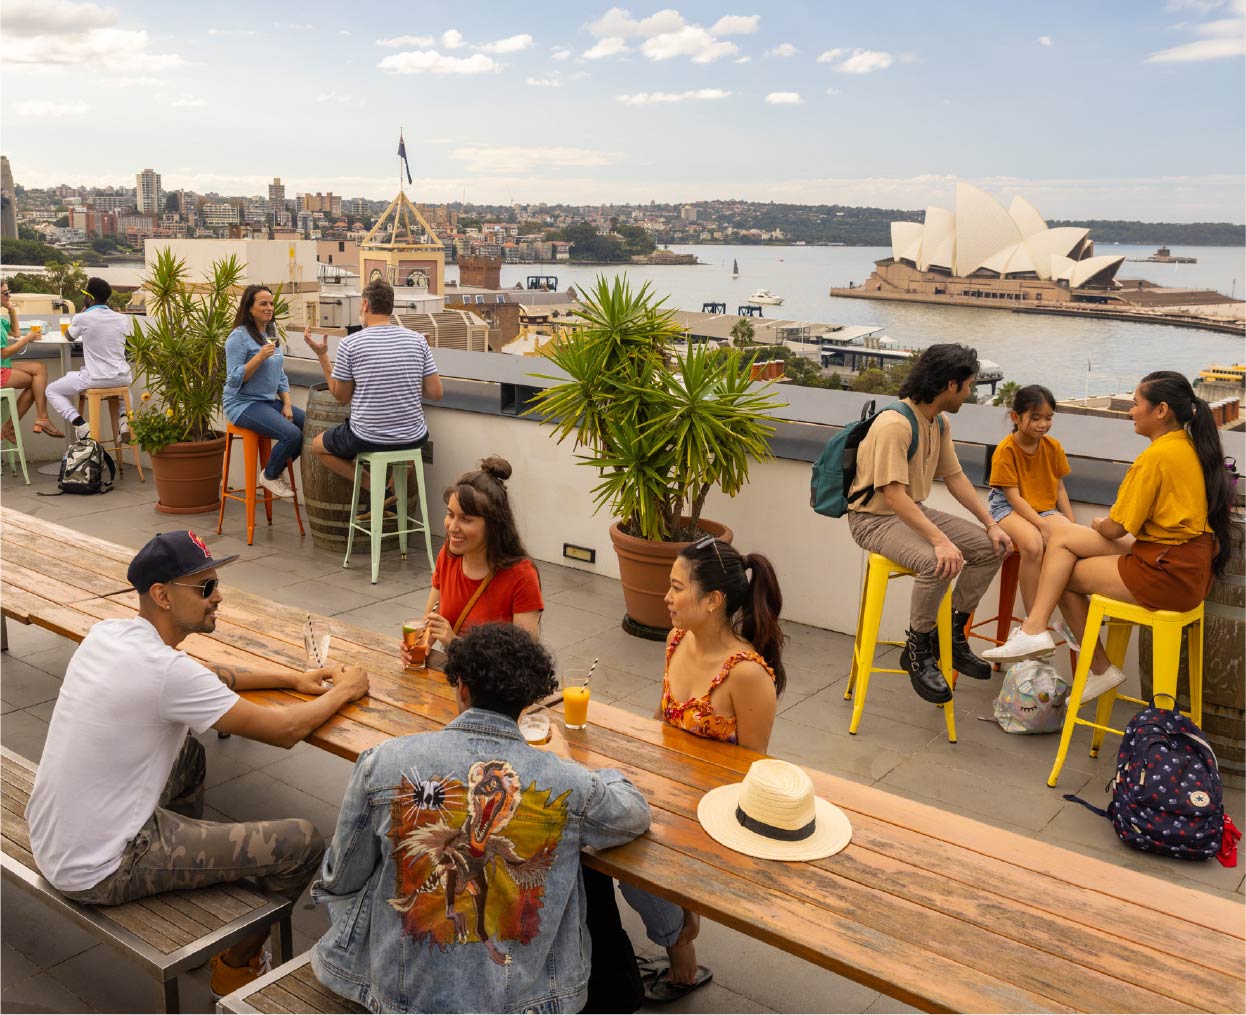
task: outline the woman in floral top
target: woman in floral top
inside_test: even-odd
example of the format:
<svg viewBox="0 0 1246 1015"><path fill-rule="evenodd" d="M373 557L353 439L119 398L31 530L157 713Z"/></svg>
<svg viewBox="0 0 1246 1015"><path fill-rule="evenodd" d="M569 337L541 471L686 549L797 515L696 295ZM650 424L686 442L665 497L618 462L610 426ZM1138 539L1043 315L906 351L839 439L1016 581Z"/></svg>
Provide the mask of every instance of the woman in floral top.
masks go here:
<svg viewBox="0 0 1246 1015"><path fill-rule="evenodd" d="M781 658L784 637L778 622L783 600L772 565L760 554L743 555L725 542L708 537L687 547L674 562L665 599L674 627L668 639L661 701L655 717L694 735L735 744L763 753L767 750L780 695L787 680ZM620 884L624 897L643 918L649 939L667 949L669 969L658 971L645 987L650 1001L672 1001L710 980L711 972L697 964L694 941L699 929L699 918L692 912L629 885Z"/></svg>

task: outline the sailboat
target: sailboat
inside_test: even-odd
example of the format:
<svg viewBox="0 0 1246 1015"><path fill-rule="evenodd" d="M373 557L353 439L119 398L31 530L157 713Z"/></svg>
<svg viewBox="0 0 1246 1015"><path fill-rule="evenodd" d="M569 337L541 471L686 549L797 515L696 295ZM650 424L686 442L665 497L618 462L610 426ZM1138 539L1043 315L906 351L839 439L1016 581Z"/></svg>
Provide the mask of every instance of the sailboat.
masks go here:
<svg viewBox="0 0 1246 1015"><path fill-rule="evenodd" d="M733 259L732 278L734 279L739 277L739 269L738 260Z"/></svg>

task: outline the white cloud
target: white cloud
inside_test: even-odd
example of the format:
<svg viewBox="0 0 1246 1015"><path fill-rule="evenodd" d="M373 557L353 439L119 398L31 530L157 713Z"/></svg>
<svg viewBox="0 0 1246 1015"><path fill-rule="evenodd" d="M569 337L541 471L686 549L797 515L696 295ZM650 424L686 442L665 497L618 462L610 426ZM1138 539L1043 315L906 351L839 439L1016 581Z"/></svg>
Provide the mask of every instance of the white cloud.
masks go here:
<svg viewBox="0 0 1246 1015"><path fill-rule="evenodd" d="M1050 47L1053 45L1053 41L1052 37L1045 35L1038 37L1038 43L1045 47Z"/></svg>
<svg viewBox="0 0 1246 1015"><path fill-rule="evenodd" d="M676 11L669 9L662 10L647 18L635 20L627 9L615 7L610 9L600 18L588 26L590 33L600 38L609 37L647 37L675 32L683 28L686 23L683 17Z"/></svg>
<svg viewBox="0 0 1246 1015"><path fill-rule="evenodd" d="M352 34L350 30L343 29L339 29L337 34L341 36L349 36Z"/></svg>
<svg viewBox="0 0 1246 1015"><path fill-rule="evenodd" d="M767 51L765 55L783 58L789 58L795 55L800 51L791 43L784 42Z"/></svg>
<svg viewBox="0 0 1246 1015"><path fill-rule="evenodd" d="M746 64L751 62L752 58L753 57L745 55L733 61L737 64Z"/></svg>
<svg viewBox="0 0 1246 1015"><path fill-rule="evenodd" d="M322 104L346 104L352 101L353 97L349 94L340 94L335 91L321 92L317 95L315 101Z"/></svg>
<svg viewBox="0 0 1246 1015"><path fill-rule="evenodd" d="M712 62L722 57L735 55L739 50L735 43L717 40L701 26L688 25L675 32L656 35L647 39L642 45L642 53L652 61L660 61L681 56L688 56L692 62L702 64Z"/></svg>
<svg viewBox="0 0 1246 1015"><path fill-rule="evenodd" d="M780 105L799 105L803 103L803 100L799 93L793 92L772 92L766 96L765 101L767 104Z"/></svg>
<svg viewBox="0 0 1246 1015"><path fill-rule="evenodd" d="M484 52L496 55L519 52L531 47L534 41L532 36L528 34L518 34L476 47Z"/></svg>
<svg viewBox="0 0 1246 1015"><path fill-rule="evenodd" d="M479 53L461 58L444 55L434 50L417 50L393 54L382 59L376 67L386 72L398 74L416 74L420 73L473 75L498 72L502 67L490 57Z"/></svg>
<svg viewBox="0 0 1246 1015"><path fill-rule="evenodd" d="M842 90L836 88L830 87L832 88L827 88L825 93L830 96L833 96L842 94Z"/></svg>
<svg viewBox="0 0 1246 1015"><path fill-rule="evenodd" d="M253 30L245 29L209 28L206 33L211 36L253 36L257 33Z"/></svg>
<svg viewBox="0 0 1246 1015"><path fill-rule="evenodd" d="M582 54L582 58L588 60L597 60L623 54L630 51L624 40L619 37L608 36L602 38L592 47Z"/></svg>
<svg viewBox="0 0 1246 1015"><path fill-rule="evenodd" d="M562 83L561 75L559 71L554 71L540 77L532 76L526 78L526 83L531 86L538 87L549 87L554 88L561 87Z"/></svg>
<svg viewBox="0 0 1246 1015"><path fill-rule="evenodd" d="M20 36L7 41L3 58L9 63L31 65L89 65L94 69L130 71L137 69L152 71L171 69L185 65L186 61L178 54L155 54L147 51L149 39L146 30L125 30L109 28L93 28L84 32L66 32L58 34ZM9 21L6 7L4 26L7 33Z"/></svg>
<svg viewBox="0 0 1246 1015"><path fill-rule="evenodd" d="M735 16L729 15L721 17L710 29L710 33L715 36L740 35L746 35L756 33L760 19L760 15L742 16Z"/></svg>
<svg viewBox="0 0 1246 1015"><path fill-rule="evenodd" d="M896 60L890 52L859 49L848 50L841 48L835 48L822 53L817 59L819 63L830 63L834 71L844 73L864 74L890 67ZM905 62L913 62L914 57Z"/></svg>
<svg viewBox="0 0 1246 1015"><path fill-rule="evenodd" d="M448 49L454 49L462 47L464 44L463 34L456 29L448 29L441 35L441 45Z"/></svg>
<svg viewBox="0 0 1246 1015"><path fill-rule="evenodd" d="M207 100L199 97L184 94L169 100L169 106L176 108L199 108L209 106Z"/></svg>
<svg viewBox="0 0 1246 1015"><path fill-rule="evenodd" d="M466 171L490 174L524 172L537 167L599 167L614 164L623 158L622 153L618 153L576 148L554 148L534 146L475 146L456 149L450 153L452 158L466 163Z"/></svg>
<svg viewBox="0 0 1246 1015"><path fill-rule="evenodd" d="M68 102L64 103L42 100L19 102L16 106L17 116L24 118L55 118L81 116L90 111L90 105L84 102Z"/></svg>
<svg viewBox="0 0 1246 1015"><path fill-rule="evenodd" d="M119 14L115 9L101 7L93 3L73 3L66 0L8 0L3 7L3 29L7 36L79 35L98 28L108 27L118 20Z"/></svg>
<svg viewBox="0 0 1246 1015"><path fill-rule="evenodd" d="M561 61L567 60L571 55L571 51L564 47L556 47L552 50L551 59Z"/></svg>
<svg viewBox="0 0 1246 1015"><path fill-rule="evenodd" d="M1146 59L1147 63L1193 62L1236 57L1246 54L1246 2L1236 0L1232 7L1233 17L1217 19L1200 24L1178 26L1192 31L1204 38L1150 54ZM1202 13L1208 13L1214 8L1189 4Z"/></svg>
<svg viewBox="0 0 1246 1015"><path fill-rule="evenodd" d="M726 90L706 88L675 93L671 92L641 92L616 96L616 101L629 105L638 105L672 103L691 101L719 100L729 97L732 93Z"/></svg>
<svg viewBox="0 0 1246 1015"><path fill-rule="evenodd" d="M434 38L430 36L412 35L404 35L385 39L376 40L376 45L388 48L394 48L411 47L424 49L433 46L435 42Z"/></svg>

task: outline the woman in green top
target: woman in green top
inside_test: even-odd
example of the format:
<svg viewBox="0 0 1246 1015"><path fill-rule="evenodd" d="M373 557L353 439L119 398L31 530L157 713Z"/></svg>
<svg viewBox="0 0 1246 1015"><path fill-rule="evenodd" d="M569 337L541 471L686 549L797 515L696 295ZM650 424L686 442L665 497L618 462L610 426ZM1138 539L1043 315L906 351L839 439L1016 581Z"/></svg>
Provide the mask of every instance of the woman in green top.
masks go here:
<svg viewBox="0 0 1246 1015"><path fill-rule="evenodd" d="M17 404L18 419L24 416L33 403L37 408L37 417L33 429L35 433L44 433L52 437L63 438L64 434L53 425L49 418L45 392L47 384L47 368L41 361L30 361L14 366L10 357L21 352L37 337L33 334L21 335L16 309L11 303L8 285L4 284L0 288L0 301L2 308L0 315L0 345L3 349L3 357L0 363L0 386L21 389ZM15 439L14 421L6 420L0 432L0 439L11 442ZM19 336L10 343L10 333Z"/></svg>

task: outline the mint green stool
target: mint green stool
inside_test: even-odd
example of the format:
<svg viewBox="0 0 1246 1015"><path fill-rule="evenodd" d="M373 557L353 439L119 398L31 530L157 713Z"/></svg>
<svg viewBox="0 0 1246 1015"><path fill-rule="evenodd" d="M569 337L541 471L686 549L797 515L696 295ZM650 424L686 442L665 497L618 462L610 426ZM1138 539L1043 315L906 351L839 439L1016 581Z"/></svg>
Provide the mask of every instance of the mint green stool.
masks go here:
<svg viewBox="0 0 1246 1015"><path fill-rule="evenodd" d="M18 397L16 389L7 387L0 390L0 395L3 399L3 415L13 423L15 437L14 446L0 449L0 454L7 455L13 455L20 462L23 476L27 485L30 485L24 448L21 422L18 417L17 404ZM17 475L17 463L11 460L10 464L13 476Z"/></svg>
<svg viewBox="0 0 1246 1015"><path fill-rule="evenodd" d="M371 557L371 584L377 584L382 538L398 535L401 559L407 559L407 534L423 532L430 571L434 566L421 448L396 451L363 453L356 457L351 509L344 568L349 567L355 530L367 533L370 539ZM393 467L397 514L397 528L395 532L384 532L384 505L387 471ZM407 470L404 466L409 464L414 468L418 489L422 519L418 524L413 521L408 528L408 508ZM370 494L370 516L366 524L357 520L361 486L362 468L367 464L371 481ZM381 472L378 480L377 467Z"/></svg>

